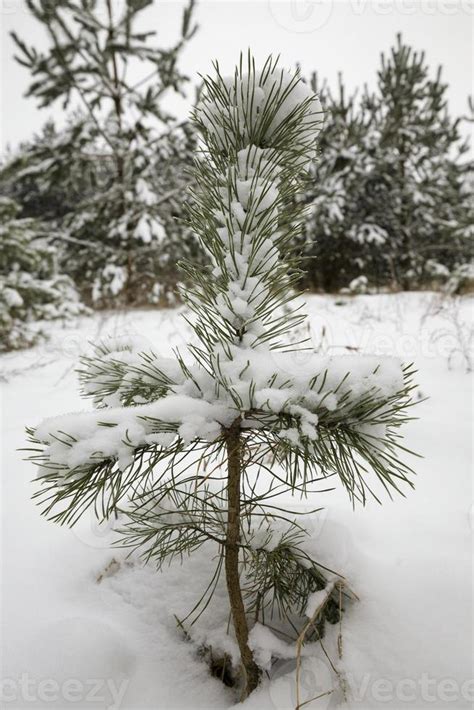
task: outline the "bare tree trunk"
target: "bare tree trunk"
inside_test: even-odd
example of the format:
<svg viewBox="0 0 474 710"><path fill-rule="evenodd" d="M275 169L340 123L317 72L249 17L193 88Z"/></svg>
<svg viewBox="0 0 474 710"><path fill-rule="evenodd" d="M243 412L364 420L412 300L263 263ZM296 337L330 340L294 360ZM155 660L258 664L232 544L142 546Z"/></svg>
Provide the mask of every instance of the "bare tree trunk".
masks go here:
<svg viewBox="0 0 474 710"><path fill-rule="evenodd" d="M225 554L225 563L226 581L232 616L236 637L240 651L244 681L244 685L241 699L243 700L259 685L260 671L254 660L252 652L248 645L248 625L240 586L239 565L240 520L241 490L241 460L242 444L240 430L240 424L238 420L229 431L227 439L228 471L228 512Z"/></svg>

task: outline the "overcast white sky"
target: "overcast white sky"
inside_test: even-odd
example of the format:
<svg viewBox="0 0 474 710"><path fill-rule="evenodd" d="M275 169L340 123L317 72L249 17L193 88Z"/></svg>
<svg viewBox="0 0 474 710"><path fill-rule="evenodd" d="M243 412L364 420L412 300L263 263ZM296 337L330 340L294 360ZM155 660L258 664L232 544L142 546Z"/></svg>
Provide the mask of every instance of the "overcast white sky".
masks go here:
<svg viewBox="0 0 474 710"><path fill-rule="evenodd" d="M250 47L259 62L270 53L280 54L285 65L291 67L298 61L306 73L315 69L334 84L338 71L342 71L350 87L374 80L380 52L389 48L399 30L416 48L425 49L431 66L443 64L445 80L449 83L449 98L452 114L464 113L467 105L467 96L472 90L474 0L292 0L216 1L200 0L195 14L201 29L185 50L181 67L192 77L209 71L213 59L217 58L225 71L231 70L238 58L240 51ZM23 0L0 0L2 74L0 90L2 121L0 125L2 149L8 144L13 146L39 128L51 114L61 122L61 109L38 111L33 100L22 97L29 82L28 71L12 61L13 45L8 33L13 29L31 43L43 47L45 41L35 21L30 18ZM165 45L171 44L176 35L183 2L155 0L154 5L142 14L147 29L156 29L158 41ZM175 107L181 115L187 111L188 105Z"/></svg>

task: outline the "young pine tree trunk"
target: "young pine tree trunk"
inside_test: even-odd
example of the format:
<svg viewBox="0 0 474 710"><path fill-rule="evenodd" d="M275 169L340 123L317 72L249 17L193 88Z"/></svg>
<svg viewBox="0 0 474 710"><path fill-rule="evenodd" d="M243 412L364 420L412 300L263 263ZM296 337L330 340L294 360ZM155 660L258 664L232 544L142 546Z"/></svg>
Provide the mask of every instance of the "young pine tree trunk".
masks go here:
<svg viewBox="0 0 474 710"><path fill-rule="evenodd" d="M225 564L226 582L235 632L241 656L244 684L242 694L242 701L259 685L260 671L254 660L252 652L248 644L248 624L240 586L239 561L239 548L241 528L240 518L241 498L241 487L242 443L240 429L240 420L236 420L228 432L227 439L228 472L227 492L228 496L228 512L225 554Z"/></svg>

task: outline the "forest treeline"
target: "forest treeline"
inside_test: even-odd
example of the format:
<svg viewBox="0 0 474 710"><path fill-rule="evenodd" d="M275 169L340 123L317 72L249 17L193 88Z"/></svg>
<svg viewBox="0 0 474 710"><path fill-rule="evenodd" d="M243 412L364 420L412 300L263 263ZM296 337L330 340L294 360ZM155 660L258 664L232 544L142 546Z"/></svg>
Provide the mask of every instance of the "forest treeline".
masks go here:
<svg viewBox="0 0 474 710"><path fill-rule="evenodd" d="M180 94L193 104L196 92L180 69L181 52L197 31L192 0L183 11L180 34L169 48L160 47L153 33L140 30L140 14L152 0L128 0L119 11L109 0L60 0L54 3L28 0L29 9L48 32L49 47L40 51L15 33L16 60L29 70L32 79L27 94L42 107L57 106L66 117L59 126L50 120L30 139L5 156L0 168L0 327L4 348L28 344L17 325L24 321L81 311L82 304L95 308L126 307L174 303L177 284L184 278L178 264L182 259L207 266L186 217L186 202L194 186L192 166L198 143L190 121L179 121L167 109L170 93ZM466 116L452 117L441 69L432 68L423 52L410 47L400 35L381 56L374 81L348 92L342 73L334 87L317 74L305 77L319 95L326 115L317 156L309 179L297 198L305 203L305 221L293 248L305 257L302 285L312 290L362 292L381 289L400 290L438 287L454 293L472 287L471 247L474 231L473 166L464 124L472 119L472 102L466 101Z"/></svg>

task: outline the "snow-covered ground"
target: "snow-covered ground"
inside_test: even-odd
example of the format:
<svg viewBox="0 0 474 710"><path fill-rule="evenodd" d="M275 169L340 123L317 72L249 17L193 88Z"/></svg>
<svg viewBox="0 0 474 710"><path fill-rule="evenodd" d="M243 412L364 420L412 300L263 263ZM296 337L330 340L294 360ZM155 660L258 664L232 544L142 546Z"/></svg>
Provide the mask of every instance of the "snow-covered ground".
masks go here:
<svg viewBox="0 0 474 710"><path fill-rule="evenodd" d="M304 658L301 679L301 703L324 693L304 708L334 708L344 700L341 685L345 686L348 708L469 708L474 700L472 661L472 379L466 371L473 300L442 301L437 295L425 293L348 297L309 296L307 303L314 345L323 351L344 352L346 348L380 354L395 354L417 365L420 398L429 397L416 408L417 419L406 428L406 445L424 456L411 462L417 473L416 490L381 506L374 501L354 511L342 490L313 494L309 500L291 502L295 506L326 508L309 522L317 557L342 573L360 599L347 609L342 621L343 655L339 662L334 651L336 628L327 633L327 658L322 649L313 657ZM89 407L79 396L74 368L79 355L104 334L138 334L147 336L162 355L186 343L188 333L177 311L145 311L85 317L73 326L52 328L50 341L31 350L1 357L2 389L2 641L1 708L53 707L146 709L231 708L237 701L233 691L211 676L191 643L185 641L173 615L185 616L208 581L212 552L205 546L181 566L177 562L159 574L109 549L110 531L96 526L91 515L72 531L45 521L31 501L33 469L16 449L25 445L24 426L63 412ZM241 706L250 710L284 710L296 707L294 661L280 662L258 691ZM222 612L224 596L217 594L215 616ZM208 629L213 629L213 612L207 612ZM341 677L335 675L331 663L337 664Z"/></svg>

